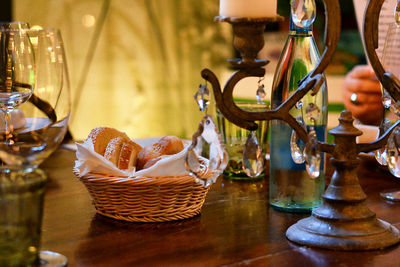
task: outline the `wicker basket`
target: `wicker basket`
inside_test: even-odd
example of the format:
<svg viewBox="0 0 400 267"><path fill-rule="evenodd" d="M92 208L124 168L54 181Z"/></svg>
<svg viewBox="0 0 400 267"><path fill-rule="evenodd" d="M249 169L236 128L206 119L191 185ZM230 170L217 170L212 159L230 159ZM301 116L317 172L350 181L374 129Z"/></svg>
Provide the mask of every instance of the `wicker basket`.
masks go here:
<svg viewBox="0 0 400 267"><path fill-rule="evenodd" d="M103 174L95 173L89 173L79 179L84 183L92 198L95 207L98 213L111 218L133 222L159 222L170 221L189 218L199 214L209 188L205 188L201 185L195 182L193 177L188 175L174 176L150 177L138 177L132 178L107 176Z"/></svg>

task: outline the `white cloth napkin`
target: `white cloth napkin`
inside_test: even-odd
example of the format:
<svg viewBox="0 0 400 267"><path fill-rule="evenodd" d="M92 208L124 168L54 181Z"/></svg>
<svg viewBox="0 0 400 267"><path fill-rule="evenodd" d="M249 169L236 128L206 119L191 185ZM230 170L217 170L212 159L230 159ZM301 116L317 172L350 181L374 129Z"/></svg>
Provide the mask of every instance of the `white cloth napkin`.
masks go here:
<svg viewBox="0 0 400 267"><path fill-rule="evenodd" d="M76 159L74 169L78 176L80 177L90 172L103 173L112 176L132 177L147 176L166 176L164 175L172 176L189 174L185 169L185 159L190 142L184 140L184 149L180 152L176 154L163 156L157 163L150 167L136 172L135 169L126 171L118 169L115 165L96 152L94 150L94 146L91 140L87 140L82 143L76 143L77 150L76 153L77 161ZM151 139L150 143L145 141L142 142L138 141L139 145L148 145L156 142L159 139Z"/></svg>

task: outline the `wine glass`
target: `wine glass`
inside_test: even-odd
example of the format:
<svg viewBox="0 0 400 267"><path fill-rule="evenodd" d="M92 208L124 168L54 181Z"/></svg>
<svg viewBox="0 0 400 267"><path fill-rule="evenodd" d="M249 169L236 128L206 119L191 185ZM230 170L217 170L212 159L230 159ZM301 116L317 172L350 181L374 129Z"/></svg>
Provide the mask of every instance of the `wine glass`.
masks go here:
<svg viewBox="0 0 400 267"><path fill-rule="evenodd" d="M14 141L12 138L13 126L10 122L12 113L20 105L29 99L33 90L35 81L34 78L35 73L34 66L34 52L31 43L30 38L25 30L21 30L12 28L1 28L0 35L0 108L2 112L4 123L3 134L1 137L4 144L13 143Z"/></svg>
<svg viewBox="0 0 400 267"><path fill-rule="evenodd" d="M396 22L389 25L385 41L382 57L382 64L386 72L392 73L396 78L400 78L400 20L398 23L398 16L396 16ZM390 172L395 176L400 178L400 172L398 158L398 154L399 152L394 143L398 142L394 140L399 131L396 128L387 142L386 149L381 149L376 153L378 162L384 165L388 165ZM383 105L385 109L389 109L398 116L400 115L400 102L393 100L386 90L383 87L382 101L383 99ZM400 201L400 190L391 189L381 192L380 194L384 199L392 201ZM388 119L384 119L380 128L380 134L382 134L390 127L390 123Z"/></svg>
<svg viewBox="0 0 400 267"><path fill-rule="evenodd" d="M31 50L35 59L29 63L19 63L27 69L33 69L28 78L21 75L12 82L13 86L19 89L10 92L6 90L0 91L0 105L7 111L11 110L8 123L6 119L3 123L9 131L0 131L0 158L5 165L0 168L11 168L15 166L23 166L27 168L36 169L61 143L67 131L71 105L70 100L70 86L63 44L60 32L55 29L42 29L38 30L30 29L7 29L3 31L18 31L29 37L29 43L24 44L25 49ZM39 255L42 265L47 265L44 263L54 264L58 266L67 265L67 258L60 254L48 251L41 251ZM3 56L0 65L1 71L5 62Z"/></svg>
<svg viewBox="0 0 400 267"><path fill-rule="evenodd" d="M11 97L5 98L4 102L18 103L20 106L11 105L14 110L18 107L18 120L13 121L9 128L13 128L13 134L11 142L0 142L0 159L9 165L28 165L35 168L55 150L62 141L66 133L70 111L70 104L69 81L66 65L63 46L60 33L56 30L52 29L45 29L41 30L24 30L29 36L35 57L34 67L35 71L31 78L34 85L33 90L25 100L30 99L25 103L12 101ZM0 138L0 140L8 138L3 134ZM24 95L28 96L28 91L23 91ZM0 106L2 101L0 97ZM5 96L13 96L9 94Z"/></svg>

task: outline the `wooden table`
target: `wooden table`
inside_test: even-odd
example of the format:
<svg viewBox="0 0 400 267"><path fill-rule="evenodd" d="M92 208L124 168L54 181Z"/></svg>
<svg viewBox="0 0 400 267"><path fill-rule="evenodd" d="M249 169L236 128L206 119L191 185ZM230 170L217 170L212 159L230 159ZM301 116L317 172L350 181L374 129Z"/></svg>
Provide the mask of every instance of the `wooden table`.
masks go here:
<svg viewBox="0 0 400 267"><path fill-rule="evenodd" d="M72 173L72 168L75 158L74 152L64 149L60 149L41 166L49 173L48 189L46 195L42 233L42 249L60 252L68 257L69 266L206 266L233 265L296 266L400 266L400 245L379 251L359 252L339 252L298 246L285 239L285 230L298 220L309 215L279 212L271 208L268 203L268 179L257 182L234 182L221 178L212 187L208 194L200 215L190 219L164 223L132 223L114 220L97 214L84 186ZM359 169L361 183L368 197L368 206L376 212L378 217L400 227L400 203L385 202L379 195L379 191L400 187L400 181L391 176L372 162L365 162Z"/></svg>

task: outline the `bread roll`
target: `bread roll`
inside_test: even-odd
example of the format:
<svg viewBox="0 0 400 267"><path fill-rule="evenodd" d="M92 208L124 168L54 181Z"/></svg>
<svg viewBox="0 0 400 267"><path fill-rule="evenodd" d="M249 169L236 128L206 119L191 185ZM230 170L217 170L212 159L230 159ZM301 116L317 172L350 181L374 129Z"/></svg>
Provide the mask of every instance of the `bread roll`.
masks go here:
<svg viewBox="0 0 400 267"><path fill-rule="evenodd" d="M183 150L184 146L182 141L178 137L174 136L164 136L157 142L152 145L144 147L139 153L137 161L137 170L147 168L151 166L156 163L160 159L154 160L158 158L163 155L170 155L178 153ZM149 162L149 164L145 163Z"/></svg>
<svg viewBox="0 0 400 267"><path fill-rule="evenodd" d="M121 148L124 142L124 138L122 137L117 137L113 139L107 144L104 154L104 158L110 161L115 165L118 166L119 157L120 157Z"/></svg>
<svg viewBox="0 0 400 267"><path fill-rule="evenodd" d="M124 133L117 130L113 128L107 127L98 127L93 129L89 135L87 139L91 139L94 145L94 150L98 153L104 156L104 158L110 161L117 167L122 170L131 169L136 166L137 158L138 154L142 147L133 141Z"/></svg>
<svg viewBox="0 0 400 267"><path fill-rule="evenodd" d="M110 127L97 127L93 129L92 130L87 139L91 139L94 145L94 150L98 153L102 155L104 155L107 146L109 142L113 139L117 137L122 137L128 139L126 140L130 140L128 136L126 134L115 129Z"/></svg>
<svg viewBox="0 0 400 267"><path fill-rule="evenodd" d="M131 169L136 166L137 160L137 156L141 148L139 149L134 145L131 143L123 143L121 147L117 168L124 170L127 169Z"/></svg>

